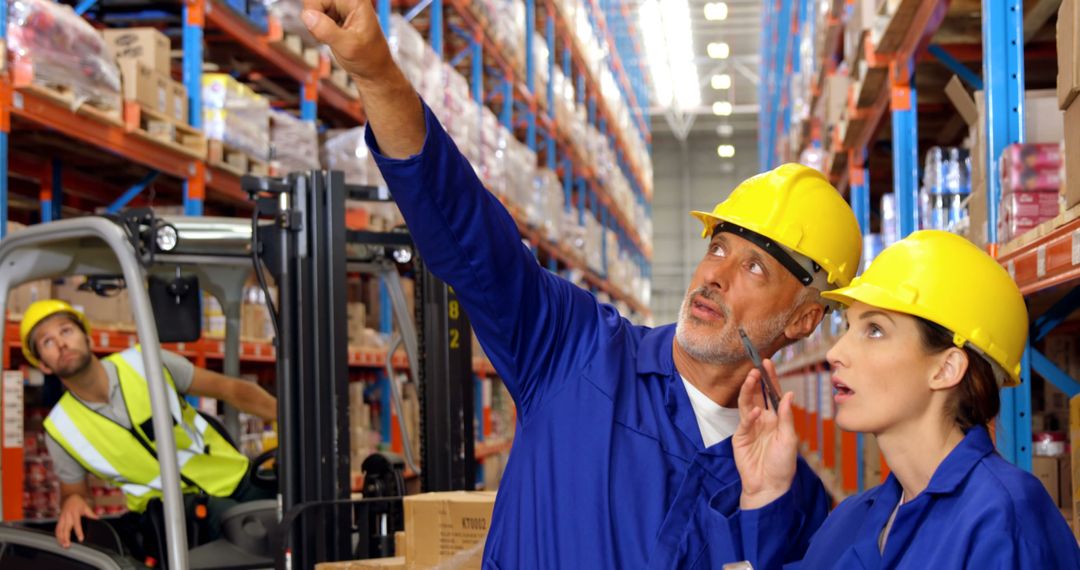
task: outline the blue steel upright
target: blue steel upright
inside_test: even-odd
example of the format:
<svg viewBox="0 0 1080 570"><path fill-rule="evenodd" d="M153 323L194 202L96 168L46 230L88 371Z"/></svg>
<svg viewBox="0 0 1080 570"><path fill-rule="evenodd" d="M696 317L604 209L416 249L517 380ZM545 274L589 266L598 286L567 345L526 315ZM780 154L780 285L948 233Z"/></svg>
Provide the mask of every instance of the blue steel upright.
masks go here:
<svg viewBox="0 0 1080 570"><path fill-rule="evenodd" d="M202 88L203 42L206 0L193 2L184 2L182 39L183 57L183 80L188 93L189 109L189 124L196 129L201 129L203 121ZM198 216L203 214L203 200L190 197L189 181L184 181L184 213L189 216Z"/></svg>
<svg viewBox="0 0 1080 570"><path fill-rule="evenodd" d="M894 187L897 199L898 237L902 239L919 228L918 217L918 144L916 91L911 80L905 79L898 86L894 81L891 111L892 125L892 144ZM894 69L892 73L902 72L905 76L910 77L908 70L900 70ZM910 61L893 65L902 65L910 67Z"/></svg>
<svg viewBox="0 0 1080 570"><path fill-rule="evenodd" d="M1001 192L998 177L992 174L998 172L998 159L1007 145L1024 142L1024 113L1023 4L1021 0L983 0L983 74L986 117L985 131L986 135L987 233L992 249L996 254L998 214ZM1030 349L1022 360L1021 385L1001 392L1001 408L996 429L997 447L1004 457L1024 469L1031 470L1031 443Z"/></svg>

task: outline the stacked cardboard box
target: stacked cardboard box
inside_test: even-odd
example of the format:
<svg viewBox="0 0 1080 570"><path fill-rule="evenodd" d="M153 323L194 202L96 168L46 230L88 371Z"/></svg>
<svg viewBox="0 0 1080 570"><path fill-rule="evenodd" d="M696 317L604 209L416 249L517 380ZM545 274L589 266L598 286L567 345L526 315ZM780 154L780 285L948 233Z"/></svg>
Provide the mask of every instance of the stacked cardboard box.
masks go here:
<svg viewBox="0 0 1080 570"><path fill-rule="evenodd" d="M120 66L123 83L124 99L138 102L144 108L158 113L179 124L189 124L187 90L183 83L173 80L171 73L171 47L169 38L154 28L139 28L109 29L102 30L102 35Z"/></svg>
<svg viewBox="0 0 1080 570"><path fill-rule="evenodd" d="M1080 30L1080 5L1077 0L1064 0L1061 4L1058 15L1057 28L1058 62L1057 99L1058 107L1064 111L1064 175L1065 183L1062 188L1065 209L1072 208L1080 203L1080 105L1076 101L1076 96L1080 91Z"/></svg>
<svg viewBox="0 0 1080 570"><path fill-rule="evenodd" d="M430 568L444 564L452 564L454 568L479 570L487 534L490 525L495 496L494 492L474 492L456 491L452 492L431 493L409 496L404 499L405 513L405 560L409 568Z"/></svg>
<svg viewBox="0 0 1080 570"><path fill-rule="evenodd" d="M129 326L134 322L129 298L126 288L108 296L101 296L89 290L80 290L80 286L87 280L83 277L69 277L61 281L54 283L52 297L65 301L84 313L92 326L110 328Z"/></svg>

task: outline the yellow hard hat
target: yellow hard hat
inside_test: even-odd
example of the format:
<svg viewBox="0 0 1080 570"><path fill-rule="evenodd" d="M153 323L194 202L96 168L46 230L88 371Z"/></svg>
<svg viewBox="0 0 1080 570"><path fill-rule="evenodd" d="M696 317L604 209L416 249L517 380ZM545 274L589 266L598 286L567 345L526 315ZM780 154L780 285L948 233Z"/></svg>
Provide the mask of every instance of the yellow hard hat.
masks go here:
<svg viewBox="0 0 1080 570"><path fill-rule="evenodd" d="M22 347L22 353L29 363L36 367L40 367L40 361L36 354L30 338L31 334L36 326L51 316L61 313L68 313L75 317L85 332L90 334L90 327L85 315L64 301L52 299L36 301L28 307L20 324L20 339Z"/></svg>
<svg viewBox="0 0 1080 570"><path fill-rule="evenodd" d="M811 260L826 272L827 282L834 287L846 286L857 272L862 251L862 236L854 213L841 195L819 171L799 164L789 163L747 179L734 189L728 198L715 206L712 212L695 211L690 213L704 223L703 237L709 237L720 223L735 225L740 235L747 237L743 230L749 230L751 237L765 237L765 246L772 241ZM782 253L765 248L807 286L811 283L805 277L805 271L791 266Z"/></svg>
<svg viewBox="0 0 1080 570"><path fill-rule="evenodd" d="M1007 386L1019 385L1020 363L1028 334L1028 315L1023 296L1015 282L1001 265L965 238L944 231L926 230L916 232L882 251L862 275L854 279L850 286L821 294L846 306L856 301L888 310L917 316L940 325L953 333L955 346L962 347L968 342L999 368L1000 382Z"/></svg>

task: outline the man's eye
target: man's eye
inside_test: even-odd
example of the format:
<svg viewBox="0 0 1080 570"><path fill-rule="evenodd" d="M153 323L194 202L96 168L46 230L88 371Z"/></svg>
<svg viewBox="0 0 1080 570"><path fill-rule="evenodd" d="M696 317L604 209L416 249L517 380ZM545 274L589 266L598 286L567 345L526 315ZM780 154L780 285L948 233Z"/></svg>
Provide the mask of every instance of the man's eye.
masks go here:
<svg viewBox="0 0 1080 570"><path fill-rule="evenodd" d="M751 262L749 265L750 272L756 275L764 275L764 268L761 263L755 262Z"/></svg>

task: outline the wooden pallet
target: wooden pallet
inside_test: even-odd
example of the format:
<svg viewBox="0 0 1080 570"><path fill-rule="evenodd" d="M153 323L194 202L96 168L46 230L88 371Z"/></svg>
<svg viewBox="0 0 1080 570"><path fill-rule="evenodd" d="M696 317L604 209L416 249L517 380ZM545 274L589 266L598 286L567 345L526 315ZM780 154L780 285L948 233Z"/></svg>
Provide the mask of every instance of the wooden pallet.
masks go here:
<svg viewBox="0 0 1080 570"><path fill-rule="evenodd" d="M868 65L863 76L855 83L855 103L857 108L865 108L872 107L879 99L883 90L888 88L888 68L884 67L874 67Z"/></svg>
<svg viewBox="0 0 1080 570"><path fill-rule="evenodd" d="M281 39L270 44L276 50L314 69L318 67L320 62L320 56L317 48L309 48L305 47L299 35L290 33L284 32Z"/></svg>
<svg viewBox="0 0 1080 570"><path fill-rule="evenodd" d="M348 72L334 63L329 78L331 83L348 96L355 99L359 99L359 93Z"/></svg>
<svg viewBox="0 0 1080 570"><path fill-rule="evenodd" d="M998 255L1000 257L1010 254L1031 244L1041 238L1051 233L1056 229L1080 217L1080 205L1076 205L1053 218L1045 222L1018 236L1000 247Z"/></svg>
<svg viewBox="0 0 1080 570"><path fill-rule="evenodd" d="M268 162L256 159L244 152L217 140L209 140L208 144L207 161L210 166L220 169L238 176L249 174L257 176L268 176L270 171Z"/></svg>
<svg viewBox="0 0 1080 570"><path fill-rule="evenodd" d="M899 50L912 25L922 0L891 0L882 3L878 18L887 17L889 21L875 45L877 54L893 54Z"/></svg>
<svg viewBox="0 0 1080 570"><path fill-rule="evenodd" d="M99 102L87 101L78 104L74 91L70 87L55 85L51 86L35 83L18 86L17 91L50 101L71 110L75 113L101 123L113 126L124 126L120 108L109 107Z"/></svg>
<svg viewBox="0 0 1080 570"><path fill-rule="evenodd" d="M207 141L202 132L184 123L178 122L174 118L142 107L139 103L132 101L125 101L124 113L125 125L128 131L138 137L198 160L205 158L208 152Z"/></svg>

